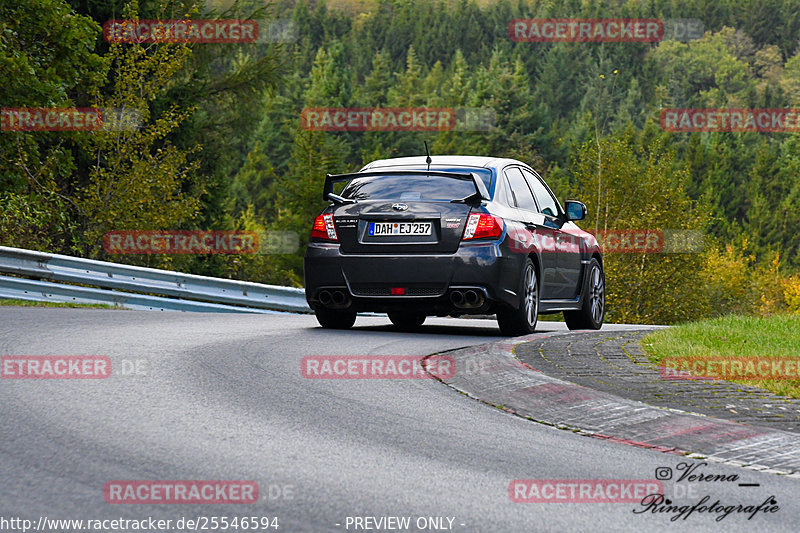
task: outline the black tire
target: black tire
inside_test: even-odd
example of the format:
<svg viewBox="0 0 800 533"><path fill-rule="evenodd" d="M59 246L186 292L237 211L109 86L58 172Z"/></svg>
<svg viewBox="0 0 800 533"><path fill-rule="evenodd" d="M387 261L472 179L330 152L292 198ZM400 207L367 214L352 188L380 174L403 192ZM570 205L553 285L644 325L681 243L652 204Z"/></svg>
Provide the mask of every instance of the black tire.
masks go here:
<svg viewBox="0 0 800 533"><path fill-rule="evenodd" d="M582 307L579 311L564 311L564 318L569 330L584 329L599 330L603 324L605 308L604 272L599 262L594 258L588 263L582 292L584 295Z"/></svg>
<svg viewBox="0 0 800 533"><path fill-rule="evenodd" d="M324 328L331 329L348 329L352 327L356 319L356 312L348 311L336 311L324 308L319 308L314 311L319 324Z"/></svg>
<svg viewBox="0 0 800 533"><path fill-rule="evenodd" d="M403 331L413 331L419 328L424 322L427 315L409 312L389 312L388 317L397 329Z"/></svg>
<svg viewBox="0 0 800 533"><path fill-rule="evenodd" d="M519 293L521 295L519 308L515 309L504 307L497 310L497 319L501 332L507 336L520 336L534 333L538 319L539 299L540 292L537 271L532 261L528 258L521 273Z"/></svg>

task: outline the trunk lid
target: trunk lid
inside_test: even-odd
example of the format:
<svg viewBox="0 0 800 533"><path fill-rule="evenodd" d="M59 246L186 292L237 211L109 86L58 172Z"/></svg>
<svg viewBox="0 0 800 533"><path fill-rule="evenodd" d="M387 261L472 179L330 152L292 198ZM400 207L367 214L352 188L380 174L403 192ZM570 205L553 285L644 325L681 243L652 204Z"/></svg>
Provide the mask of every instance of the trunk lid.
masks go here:
<svg viewBox="0 0 800 533"><path fill-rule="evenodd" d="M334 211L334 221L339 239L341 254L394 254L455 253L459 247L465 226L471 207L463 203L453 203L446 201L408 201L368 200L352 204L337 206Z"/></svg>

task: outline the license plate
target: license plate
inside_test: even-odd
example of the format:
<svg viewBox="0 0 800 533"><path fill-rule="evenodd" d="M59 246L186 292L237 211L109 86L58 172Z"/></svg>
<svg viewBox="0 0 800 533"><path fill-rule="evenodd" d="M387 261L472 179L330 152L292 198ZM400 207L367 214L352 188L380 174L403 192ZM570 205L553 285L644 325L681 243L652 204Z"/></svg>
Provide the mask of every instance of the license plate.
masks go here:
<svg viewBox="0 0 800 533"><path fill-rule="evenodd" d="M432 231L432 222L370 222L367 233L371 236L424 236L431 235Z"/></svg>

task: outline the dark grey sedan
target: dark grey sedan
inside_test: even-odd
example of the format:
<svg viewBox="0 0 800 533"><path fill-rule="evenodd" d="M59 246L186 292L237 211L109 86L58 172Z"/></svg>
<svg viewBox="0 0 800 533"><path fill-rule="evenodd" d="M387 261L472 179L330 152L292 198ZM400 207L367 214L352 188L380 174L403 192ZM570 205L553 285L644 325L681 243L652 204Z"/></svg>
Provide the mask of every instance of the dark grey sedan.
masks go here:
<svg viewBox="0 0 800 533"><path fill-rule="evenodd" d="M408 331L421 325L427 316L496 315L501 331L510 337L534 332L539 314L563 312L569 329L599 329L603 323L605 304L603 261L596 239L572 222L584 218L587 210L581 202L566 201L563 208L541 177L529 166L516 160L469 156L434 156L391 159L372 162L357 173L327 176L323 196L332 203L315 219L305 257L306 298L322 327L349 329L360 311L385 312L397 327ZM346 183L337 195L334 191L341 182Z"/></svg>

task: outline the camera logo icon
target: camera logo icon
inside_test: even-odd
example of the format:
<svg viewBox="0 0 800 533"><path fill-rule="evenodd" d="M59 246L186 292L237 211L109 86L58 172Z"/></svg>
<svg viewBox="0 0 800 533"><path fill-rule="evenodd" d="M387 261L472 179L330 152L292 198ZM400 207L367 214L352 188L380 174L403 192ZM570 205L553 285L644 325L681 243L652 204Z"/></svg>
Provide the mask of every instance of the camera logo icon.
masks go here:
<svg viewBox="0 0 800 533"><path fill-rule="evenodd" d="M672 478L673 473L671 467L657 467L655 471L655 479L661 481L673 479Z"/></svg>

